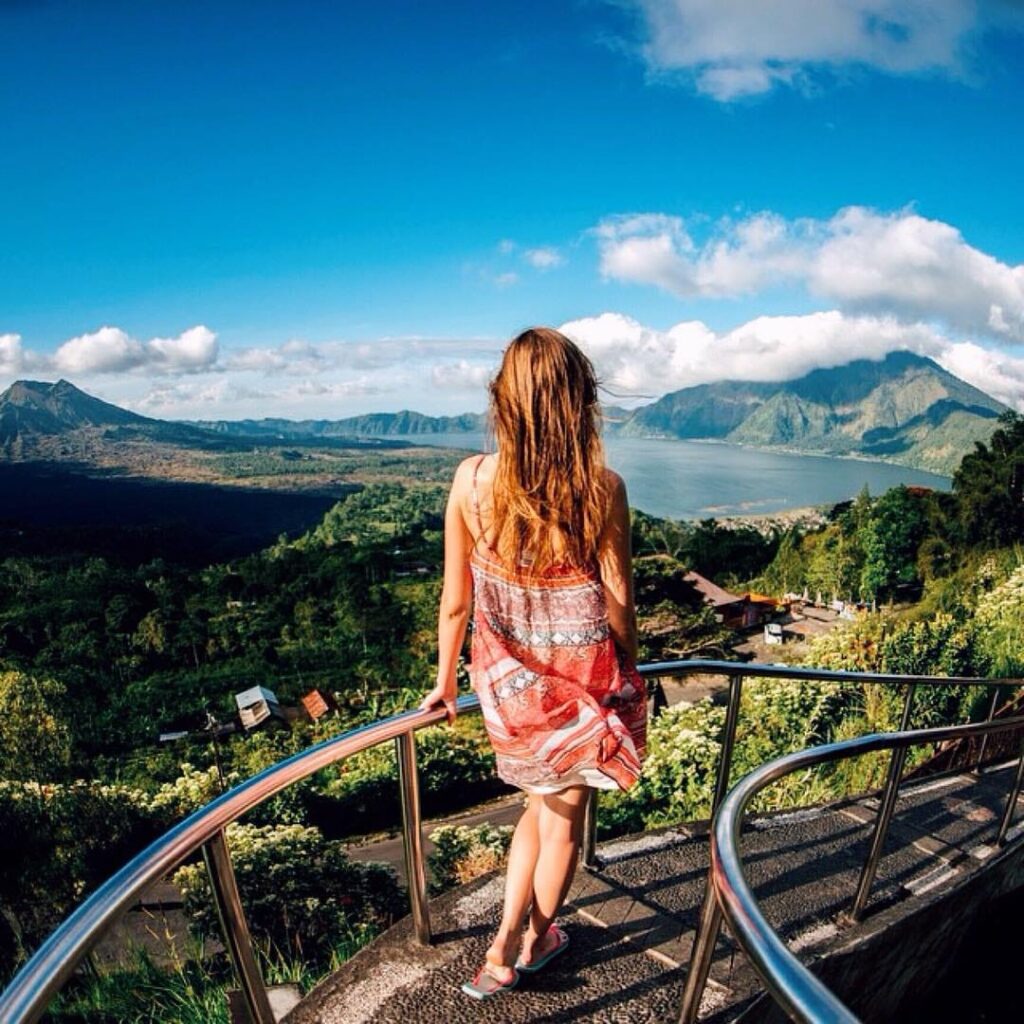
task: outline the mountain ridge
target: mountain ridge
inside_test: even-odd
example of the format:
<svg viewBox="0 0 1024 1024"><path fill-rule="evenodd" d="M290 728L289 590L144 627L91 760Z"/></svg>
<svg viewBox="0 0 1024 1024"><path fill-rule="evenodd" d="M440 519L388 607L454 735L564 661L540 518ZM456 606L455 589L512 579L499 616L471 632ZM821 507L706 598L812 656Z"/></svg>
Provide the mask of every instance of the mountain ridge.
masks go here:
<svg viewBox="0 0 1024 1024"><path fill-rule="evenodd" d="M988 440L1005 405L951 374L929 358L899 350L879 360L858 359L834 368L819 368L793 380L777 382L727 380L680 389L632 411L608 406L604 425L609 436L710 440L827 455L851 455L891 461L948 475L976 441ZM0 456L31 456L33 439L89 434L101 441L149 440L180 446L206 447L248 441L320 439L340 444L349 439L478 432L485 428L486 415L477 413L435 417L409 410L336 419L289 420L281 418L176 422L149 418L95 398L64 379L53 384L18 380L0 395Z"/></svg>
<svg viewBox="0 0 1024 1024"><path fill-rule="evenodd" d="M29 380L17 380L0 395L0 455L30 457L40 445L49 446L63 438L88 438L98 442L107 441L146 440L179 446L203 445L213 436L186 424L147 417L94 397L63 378L54 383Z"/></svg>
<svg viewBox="0 0 1024 1024"><path fill-rule="evenodd" d="M713 439L760 447L790 449L809 453L880 458L948 475L975 442L987 440L1006 406L945 370L929 358L899 350L879 360L858 359L834 368L818 368L794 380L770 383L726 381L679 389L636 411L617 431L624 436L666 436L684 439ZM929 432L944 426L940 443L930 443Z"/></svg>
<svg viewBox="0 0 1024 1024"><path fill-rule="evenodd" d="M296 420L269 417L257 420L247 419L236 421L217 420L211 421L188 421L191 426L237 436L320 437L357 436L379 437L383 436L473 432L485 429L486 414L468 413L451 416L434 417L410 410L401 410L394 413L373 413L333 420L324 419Z"/></svg>

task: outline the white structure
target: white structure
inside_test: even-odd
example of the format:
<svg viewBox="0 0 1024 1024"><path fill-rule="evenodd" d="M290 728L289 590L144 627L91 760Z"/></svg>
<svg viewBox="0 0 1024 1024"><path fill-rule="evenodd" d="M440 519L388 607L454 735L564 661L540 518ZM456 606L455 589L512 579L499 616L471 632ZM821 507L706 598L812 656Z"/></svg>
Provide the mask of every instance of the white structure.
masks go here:
<svg viewBox="0 0 1024 1024"><path fill-rule="evenodd" d="M244 728L249 731L272 716L283 719L284 717L275 694L271 691L261 686L255 686L237 694L235 698L239 711L239 717Z"/></svg>

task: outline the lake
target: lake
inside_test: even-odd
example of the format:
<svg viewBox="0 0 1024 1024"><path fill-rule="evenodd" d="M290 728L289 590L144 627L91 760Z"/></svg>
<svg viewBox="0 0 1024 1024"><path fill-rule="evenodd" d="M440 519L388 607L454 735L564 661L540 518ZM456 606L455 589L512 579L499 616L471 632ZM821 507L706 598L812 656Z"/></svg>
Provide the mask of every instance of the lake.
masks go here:
<svg viewBox="0 0 1024 1024"><path fill-rule="evenodd" d="M901 483L948 491L950 478L886 463L850 459L765 451L726 443L660 439L609 438L605 440L609 464L624 477L632 506L657 516L681 519L770 514L790 509L839 502L856 496L866 483L873 496ZM421 444L483 450L484 435L467 433L405 436L401 439Z"/></svg>

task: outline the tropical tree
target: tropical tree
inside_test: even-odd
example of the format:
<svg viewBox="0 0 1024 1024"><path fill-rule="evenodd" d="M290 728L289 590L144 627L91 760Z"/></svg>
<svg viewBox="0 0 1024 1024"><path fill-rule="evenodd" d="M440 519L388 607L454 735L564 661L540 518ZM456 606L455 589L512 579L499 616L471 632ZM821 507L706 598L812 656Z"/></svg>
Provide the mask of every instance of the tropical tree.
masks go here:
<svg viewBox="0 0 1024 1024"><path fill-rule="evenodd" d="M953 488L958 504L958 518L964 538L968 543L992 547L1006 546L1024 538L1024 417L1009 410L1000 416L999 425L987 445L977 441L975 451L964 457L953 478Z"/></svg>
<svg viewBox="0 0 1024 1024"><path fill-rule="evenodd" d="M35 677L16 671L0 672L0 778L10 780L53 779L60 775L71 759L71 735L63 715L64 688L55 680Z"/></svg>

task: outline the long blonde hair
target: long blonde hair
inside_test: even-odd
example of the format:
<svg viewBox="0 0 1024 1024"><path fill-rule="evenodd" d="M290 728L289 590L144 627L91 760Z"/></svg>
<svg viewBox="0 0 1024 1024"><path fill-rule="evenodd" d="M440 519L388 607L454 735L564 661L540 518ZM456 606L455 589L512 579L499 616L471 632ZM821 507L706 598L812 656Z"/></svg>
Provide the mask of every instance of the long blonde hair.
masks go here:
<svg viewBox="0 0 1024 1024"><path fill-rule="evenodd" d="M607 515L608 489L604 469L604 453L599 431L598 384L592 363L573 342L554 329L535 326L521 333L506 348L500 369L490 386L490 417L499 452L493 487L494 548L505 564L516 567L528 563L532 572L541 572L557 564L580 567L594 560Z"/></svg>

